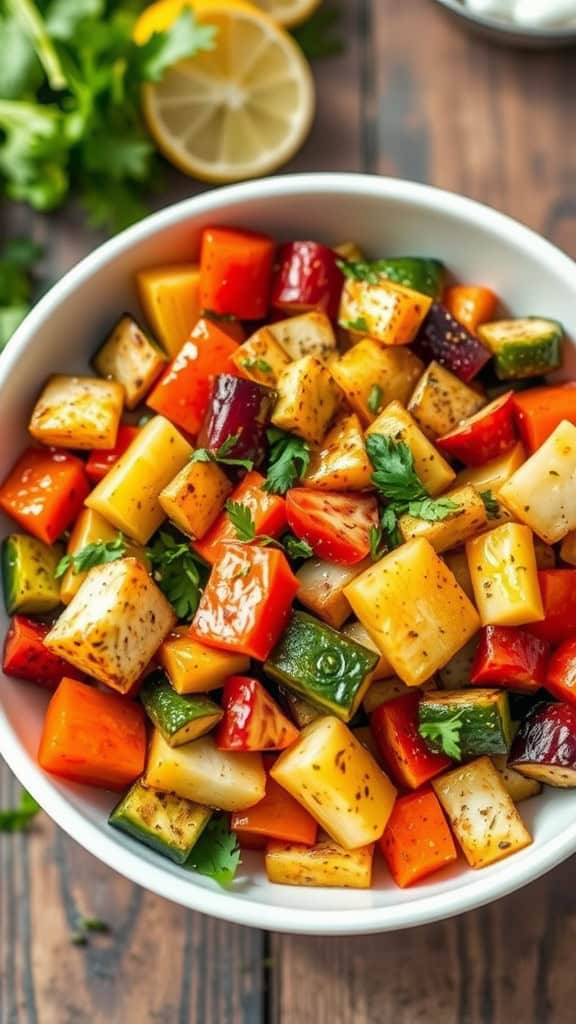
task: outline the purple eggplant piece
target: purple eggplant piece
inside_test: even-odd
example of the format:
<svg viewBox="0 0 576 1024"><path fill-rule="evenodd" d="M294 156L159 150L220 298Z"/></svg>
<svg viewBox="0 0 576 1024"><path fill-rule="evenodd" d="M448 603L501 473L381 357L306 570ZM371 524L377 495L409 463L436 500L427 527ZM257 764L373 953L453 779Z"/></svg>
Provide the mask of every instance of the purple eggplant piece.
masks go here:
<svg viewBox="0 0 576 1024"><path fill-rule="evenodd" d="M531 710L523 721L513 743L508 763L517 772L551 786L563 788L576 788L576 707L566 703L539 703Z"/></svg>
<svg viewBox="0 0 576 1024"><path fill-rule="evenodd" d="M463 381L468 382L473 379L492 357L491 353L484 346L470 331L457 321L447 309L439 303L434 303L415 340L413 348L417 355L426 362L434 360L444 366Z"/></svg>
<svg viewBox="0 0 576 1024"><path fill-rule="evenodd" d="M265 448L265 431L278 396L276 391L253 381L228 374L219 374L215 378L210 403L198 439L198 446L217 452L231 437L236 437L235 443L226 450L226 457L233 459L251 460L256 464L262 459Z"/></svg>

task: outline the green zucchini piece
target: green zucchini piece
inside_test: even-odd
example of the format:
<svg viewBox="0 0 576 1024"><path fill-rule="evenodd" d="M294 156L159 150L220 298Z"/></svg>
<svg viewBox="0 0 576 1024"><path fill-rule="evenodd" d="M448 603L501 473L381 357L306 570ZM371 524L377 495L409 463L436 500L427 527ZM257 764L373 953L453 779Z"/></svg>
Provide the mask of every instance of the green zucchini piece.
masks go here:
<svg viewBox="0 0 576 1024"><path fill-rule="evenodd" d="M178 864L184 864L212 815L210 809L173 794L163 794L146 787L139 779L111 813L108 820L110 825L128 834Z"/></svg>
<svg viewBox="0 0 576 1024"><path fill-rule="evenodd" d="M304 698L307 702L325 712L332 713L347 723L353 717L371 681L372 674L379 660L379 655L350 639L307 613L294 612L286 630L264 666L265 672L276 682Z"/></svg>
<svg viewBox="0 0 576 1024"><path fill-rule="evenodd" d="M478 335L494 356L494 366L497 377L501 380L528 378L548 373L559 368L562 363L562 344L564 336L562 325L556 321L533 317L497 321L481 325L478 329Z"/></svg>
<svg viewBox="0 0 576 1024"><path fill-rule="evenodd" d="M204 694L182 695L176 692L165 678L152 677L144 683L140 693L141 700L148 716L168 744L173 747L183 745L208 733L223 717L223 709Z"/></svg>
<svg viewBox="0 0 576 1024"><path fill-rule="evenodd" d="M430 296L436 300L440 297L443 289L444 267L440 261L429 258L402 257L398 258L375 260L375 266L379 273L389 280L393 282Z"/></svg>
<svg viewBox="0 0 576 1024"><path fill-rule="evenodd" d="M8 614L18 613L31 614L44 614L54 610L60 605L60 585L55 576L56 569L64 553L63 545L50 546L31 536L24 534L12 534L3 541L1 562L4 599Z"/></svg>
<svg viewBox="0 0 576 1024"><path fill-rule="evenodd" d="M137 407L144 399L167 363L167 357L163 351L129 314L124 314L114 328L93 359L93 367L102 377L115 380L124 386L126 407L131 410Z"/></svg>
<svg viewBox="0 0 576 1024"><path fill-rule="evenodd" d="M460 758L464 759L477 756L503 754L509 751L512 740L512 729L507 691L498 689L471 689L445 692L435 691L425 693L419 705L419 729L431 749L444 750L441 739L430 739L430 731L437 726L440 738L443 726L457 722L456 742L460 749Z"/></svg>

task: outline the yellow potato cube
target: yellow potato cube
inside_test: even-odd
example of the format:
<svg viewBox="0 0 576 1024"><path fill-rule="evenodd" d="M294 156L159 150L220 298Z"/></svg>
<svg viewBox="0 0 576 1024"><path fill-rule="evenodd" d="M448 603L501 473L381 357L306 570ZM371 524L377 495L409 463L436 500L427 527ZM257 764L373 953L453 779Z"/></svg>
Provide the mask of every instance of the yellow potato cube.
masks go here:
<svg viewBox="0 0 576 1024"><path fill-rule="evenodd" d="M67 555L74 555L90 545L100 542L108 543L114 541L118 538L118 531L97 513L90 509L83 509L80 513L71 533L67 548ZM61 584L60 598L63 604L68 604L76 593L87 575L87 571L77 573L72 565L63 576ZM149 561L145 550L140 545L127 543L126 554L136 558L148 569Z"/></svg>
<svg viewBox="0 0 576 1024"><path fill-rule="evenodd" d="M304 485L316 489L338 491L357 491L370 487L373 469L367 454L363 432L358 417L353 414L339 419L326 435L321 445L312 452L309 467L303 479Z"/></svg>
<svg viewBox="0 0 576 1024"><path fill-rule="evenodd" d="M481 531L487 523L487 513L483 502L475 488L469 485L446 493L443 498L454 503L457 507L442 520L432 522L406 514L401 516L398 523L401 534L405 541L418 537L425 537L439 553L458 546Z"/></svg>
<svg viewBox="0 0 576 1024"><path fill-rule="evenodd" d="M483 626L490 625L518 626L543 620L544 614L538 579L532 532L528 527L515 523L507 523L469 541L466 546L467 558L477 606Z"/></svg>
<svg viewBox="0 0 576 1024"><path fill-rule="evenodd" d="M267 844L265 855L265 865L268 881L277 884L302 886L370 889L371 883L374 844L353 850L346 850L329 838L320 838L316 844L312 847L278 841L272 841Z"/></svg>
<svg viewBox="0 0 576 1024"><path fill-rule="evenodd" d="M158 654L159 663L165 671L174 689L181 694L205 692L221 688L226 678L232 675L242 674L248 670L251 660L246 656L206 646L189 635L188 627L179 627L170 634L160 647Z"/></svg>
<svg viewBox="0 0 576 1024"><path fill-rule="evenodd" d="M206 735L181 746L171 748L159 731L155 730L152 738L144 780L145 785L162 792L172 793L196 803L226 811L242 810L257 804L265 795L266 775L260 753L232 752L218 750L212 735Z"/></svg>
<svg viewBox="0 0 576 1024"><path fill-rule="evenodd" d="M406 406L416 384L424 370L424 364L411 350L403 347L385 348L369 338L364 338L330 365L331 373L343 392L347 402L360 418L365 427L371 424L381 410L395 400Z"/></svg>
<svg viewBox="0 0 576 1024"><path fill-rule="evenodd" d="M266 327L262 327L253 334L232 353L231 360L239 375L269 387L274 387L281 372L291 361L290 357L274 337L270 330Z"/></svg>
<svg viewBox="0 0 576 1024"><path fill-rule="evenodd" d="M521 443L517 443L507 452L495 459L480 466L467 468L459 472L456 477L456 484L459 486L467 484L471 484L480 492L491 490L495 498L500 489L512 475L526 460L526 453Z"/></svg>
<svg viewBox="0 0 576 1024"><path fill-rule="evenodd" d="M346 329L368 336L385 345L401 345L410 344L414 339L432 304L431 297L384 279L374 284L348 277L344 284L339 313L339 324Z"/></svg>
<svg viewBox="0 0 576 1024"><path fill-rule="evenodd" d="M296 434L312 444L320 444L337 410L340 398L339 390L328 369L312 356L305 356L289 364L281 373L277 383L278 399L272 417L272 422L276 427Z"/></svg>
<svg viewBox="0 0 576 1024"><path fill-rule="evenodd" d="M507 793L515 804L538 794L542 791L542 785L539 781L527 777L519 773L507 763L508 755L504 754L501 755L494 755L490 758L500 776Z"/></svg>
<svg viewBox="0 0 576 1024"><path fill-rule="evenodd" d="M323 312L308 312L293 317L289 317L267 325L267 329L276 341L293 361L306 356L313 356L321 362L329 360L337 348L336 339L330 319Z"/></svg>
<svg viewBox="0 0 576 1024"><path fill-rule="evenodd" d="M414 419L399 402L393 401L382 412L368 429L367 434L377 433L405 443L412 452L416 472L431 496L435 497L447 488L455 478L455 472L417 425Z"/></svg>
<svg viewBox="0 0 576 1024"><path fill-rule="evenodd" d="M178 264L150 268L137 272L136 279L140 299L147 321L171 359L177 356L200 316L202 310L199 294L200 269L196 264Z"/></svg>
<svg viewBox="0 0 576 1024"><path fill-rule="evenodd" d="M30 435L43 444L75 449L110 449L115 445L124 403L124 389L118 382L105 380L99 378L56 375L49 379L35 405L29 425Z"/></svg>
<svg viewBox="0 0 576 1024"><path fill-rule="evenodd" d="M408 403L407 408L424 433L433 440L451 431L462 421L478 412L486 403L486 398L474 390L437 362L433 361L429 364L416 386Z"/></svg>
<svg viewBox="0 0 576 1024"><path fill-rule="evenodd" d="M106 341L97 353L93 361L94 368L103 377L115 380L124 388L126 407L131 410L136 408L144 399L166 365L167 357L131 316L125 314L119 321Z"/></svg>
<svg viewBox="0 0 576 1024"><path fill-rule="evenodd" d="M231 482L221 468L215 462L188 462L159 495L159 502L166 515L181 531L196 540L202 539L223 509L226 501L233 488Z"/></svg>
<svg viewBox="0 0 576 1024"><path fill-rule="evenodd" d="M515 518L529 526L542 540L550 544L560 541L576 527L576 503L573 498L576 491L576 426L564 419L549 437L508 480L500 490L498 498Z"/></svg>

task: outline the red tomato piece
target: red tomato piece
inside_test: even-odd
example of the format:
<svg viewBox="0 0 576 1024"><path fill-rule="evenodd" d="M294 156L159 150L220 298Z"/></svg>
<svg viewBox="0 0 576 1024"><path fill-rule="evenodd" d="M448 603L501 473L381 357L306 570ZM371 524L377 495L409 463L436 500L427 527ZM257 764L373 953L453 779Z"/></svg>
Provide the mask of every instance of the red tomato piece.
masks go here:
<svg viewBox="0 0 576 1024"><path fill-rule="evenodd" d="M497 298L494 292L484 286L474 286L459 285L446 288L443 298L443 303L453 317L474 334L480 325L493 319L497 303Z"/></svg>
<svg viewBox="0 0 576 1024"><path fill-rule="evenodd" d="M55 449L41 449L29 448L21 456L0 488L0 508L28 532L45 543L52 544L68 528L78 515L90 490L83 460L69 453Z"/></svg>
<svg viewBox="0 0 576 1024"><path fill-rule="evenodd" d="M216 731L216 745L222 750L253 751L283 750L298 738L299 732L295 725L285 716L276 703L258 680L240 676L233 676L228 678L224 686L222 705L224 709L224 716Z"/></svg>
<svg viewBox="0 0 576 1024"><path fill-rule="evenodd" d="M553 432L562 420L567 420L576 425L576 382L562 385L529 389L515 394L513 400L514 412L520 437L530 454L539 448Z"/></svg>
<svg viewBox="0 0 576 1024"><path fill-rule="evenodd" d="M550 660L544 685L549 692L560 701L564 701L576 706L576 635L562 642L553 654Z"/></svg>
<svg viewBox="0 0 576 1024"><path fill-rule="evenodd" d="M74 668L61 658L45 648L43 641L50 629L49 624L32 620L16 614L11 620L4 647L3 670L6 675L29 681L48 689L55 689L64 676L82 679L83 675L76 672Z"/></svg>
<svg viewBox="0 0 576 1024"><path fill-rule="evenodd" d="M310 814L285 790L268 775L266 782L266 794L262 801L247 810L233 812L231 819L231 828L238 836L239 842L243 845L250 844L254 839L262 837L275 839L287 842L314 845L317 837L317 824Z"/></svg>
<svg viewBox="0 0 576 1024"><path fill-rule="evenodd" d="M378 504L375 497L358 493L322 492L304 488L293 488L286 493L286 512L289 525L298 538L309 543L317 557L328 561L350 565L358 563L370 554L370 530L378 526Z"/></svg>
<svg viewBox="0 0 576 1024"><path fill-rule="evenodd" d="M230 496L230 501L242 504L250 510L257 535L266 535L277 538L285 531L287 525L285 500L281 496L271 494L261 489L265 478L256 471L250 471ZM194 548L207 562L214 563L222 554L227 544L237 542L237 533L230 520L227 512L223 512L217 519L209 531L201 540L194 543Z"/></svg>
<svg viewBox="0 0 576 1024"><path fill-rule="evenodd" d="M458 855L451 832L438 799L431 790L401 796L396 801L384 833L378 843L394 880L399 887L403 888L415 883L455 861Z"/></svg>
<svg viewBox="0 0 576 1024"><path fill-rule="evenodd" d="M332 321L337 319L344 280L344 276L337 264L338 256L334 250L313 241L296 241L280 246L278 265L272 293L272 303L274 307L292 315L313 311L324 311Z"/></svg>
<svg viewBox="0 0 576 1024"><path fill-rule="evenodd" d="M545 685L547 664L549 655L549 644L521 628L505 626L487 626L482 630L471 671L470 680L472 684L482 686L501 686L524 693L535 692Z"/></svg>
<svg viewBox="0 0 576 1024"><path fill-rule="evenodd" d="M262 661L266 659L286 626L298 588L298 582L281 550L248 545L230 544L215 563L190 629L190 634L208 646L238 652Z"/></svg>
<svg viewBox="0 0 576 1024"><path fill-rule="evenodd" d="M206 228L202 234L200 264L200 300L202 308L217 314L230 314L242 320L259 320L265 317L268 309L275 249L275 243L271 238L251 232L225 228Z"/></svg>
<svg viewBox="0 0 576 1024"><path fill-rule="evenodd" d="M576 569L550 569L538 571L538 577L545 615L544 621L530 624L527 628L531 634L554 645L559 644L576 632Z"/></svg>
<svg viewBox="0 0 576 1024"><path fill-rule="evenodd" d="M86 472L91 481L98 482L103 478L126 450L139 432L139 427L121 424L119 428L115 447L107 450L92 450L86 464Z"/></svg>
<svg viewBox="0 0 576 1024"><path fill-rule="evenodd" d="M437 446L445 454L470 466L478 466L497 458L516 444L516 435L513 414L513 404L514 392L510 391L494 400L473 416L463 421L453 430L436 441Z"/></svg>
<svg viewBox="0 0 576 1024"><path fill-rule="evenodd" d="M409 789L417 789L451 765L451 759L445 755L431 751L418 733L418 709L420 694L415 692L400 696L376 708L371 717L371 726L376 744L387 768L399 784Z"/></svg>
<svg viewBox="0 0 576 1024"><path fill-rule="evenodd" d="M200 429L209 404L212 385L216 374L234 371L229 358L237 347L236 343L212 321L202 317L193 329L189 339L166 370L146 400L148 406L191 435L196 435Z"/></svg>

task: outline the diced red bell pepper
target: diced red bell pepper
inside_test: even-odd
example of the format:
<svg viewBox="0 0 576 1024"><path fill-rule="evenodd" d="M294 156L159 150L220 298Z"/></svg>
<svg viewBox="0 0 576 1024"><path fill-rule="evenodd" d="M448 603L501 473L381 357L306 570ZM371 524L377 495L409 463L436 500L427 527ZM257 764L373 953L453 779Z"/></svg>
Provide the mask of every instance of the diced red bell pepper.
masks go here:
<svg viewBox="0 0 576 1024"><path fill-rule="evenodd" d="M241 676L233 676L228 678L224 686L222 702L225 714L215 733L216 744L221 750L256 751L283 750L298 738L299 732L295 725L285 716L276 703L258 680Z"/></svg>
<svg viewBox="0 0 576 1024"><path fill-rule="evenodd" d="M477 337L463 325L440 303L434 303L418 334L413 346L416 353L426 362L437 361L466 383L473 379L492 357L491 353L485 348Z"/></svg>
<svg viewBox="0 0 576 1024"><path fill-rule="evenodd" d="M399 887L404 888L417 882L456 861L458 855L452 835L441 806L435 794L430 790L398 797L395 803L384 833L379 842L379 846L394 880Z"/></svg>
<svg viewBox="0 0 576 1024"><path fill-rule="evenodd" d="M214 378L219 373L234 372L230 357L237 347L236 343L212 321L204 317L197 322L188 340L164 373L147 399L148 406L191 435L198 434L207 410Z"/></svg>
<svg viewBox="0 0 576 1024"><path fill-rule="evenodd" d="M399 784L409 789L416 789L452 765L451 759L443 754L431 751L418 733L418 709L420 694L415 692L403 695L385 703L375 709L371 717L371 726L376 744L387 768Z"/></svg>
<svg viewBox="0 0 576 1024"><path fill-rule="evenodd" d="M310 241L295 241L281 246L279 253L277 269L272 292L272 306L292 315L314 311L324 311L332 321L337 320L344 279L342 272L337 264L338 256L335 251L321 244Z"/></svg>
<svg viewBox="0 0 576 1024"><path fill-rule="evenodd" d="M47 649L43 642L51 627L47 623L35 621L20 615L15 615L11 620L5 642L3 664L3 670L6 675L32 682L44 688L55 689L63 677L82 679L83 675L61 658Z"/></svg>
<svg viewBox="0 0 576 1024"><path fill-rule="evenodd" d="M538 578L543 604L545 616L543 621L534 623L527 627L532 634L554 645L559 644L572 635L576 633L576 569L550 569L538 571Z"/></svg>
<svg viewBox="0 0 576 1024"><path fill-rule="evenodd" d="M275 249L275 242L266 236L246 231L218 227L205 229L202 235L200 261L200 300L203 309L219 314L231 314L242 320L259 320L265 317L268 309Z"/></svg>
<svg viewBox="0 0 576 1024"><path fill-rule="evenodd" d="M233 651L264 661L278 640L289 619L292 603L298 591L298 581L292 572L285 556L280 550L249 545L230 544L214 565L190 629L190 634L208 646Z"/></svg>
<svg viewBox="0 0 576 1024"><path fill-rule="evenodd" d="M78 516L90 489L83 461L70 453L54 449L41 449L29 448L21 456L0 488L0 508L28 532L48 544L53 544Z"/></svg>
<svg viewBox="0 0 576 1024"><path fill-rule="evenodd" d="M374 496L348 492L316 491L303 487L290 489L286 495L286 511L289 525L298 538L307 542L317 557L325 560L348 565L356 564L368 556L371 549L371 530L377 528L379 519L378 504Z"/></svg>
<svg viewBox="0 0 576 1024"><path fill-rule="evenodd" d="M484 407L478 413L463 421L453 430L436 441L437 445L443 453L470 466L478 466L497 458L513 447L516 442L516 435L513 414L513 403L514 393L509 391Z"/></svg>
<svg viewBox="0 0 576 1024"><path fill-rule="evenodd" d="M513 404L518 431L523 442L530 454L539 448L553 432L562 420L567 420L576 425L576 382L556 386L533 388L515 394Z"/></svg>
<svg viewBox="0 0 576 1024"><path fill-rule="evenodd" d="M554 652L549 662L546 678L544 685L549 692L559 700L576 706L576 635L564 641Z"/></svg>
<svg viewBox="0 0 576 1024"><path fill-rule="evenodd" d="M281 496L272 494L263 490L264 477L256 471L250 471L231 494L230 501L244 505L249 509L254 523L256 535L265 535L277 538L285 531L287 525L285 500ZM194 548L207 562L214 563L222 554L227 544L237 542L237 534L227 512L223 512L202 539L194 543Z"/></svg>
<svg viewBox="0 0 576 1024"><path fill-rule="evenodd" d="M471 332L475 333L481 324L489 322L494 318L497 302L496 294L487 287L479 286L458 285L446 288L443 297L443 303L453 317Z"/></svg>
<svg viewBox="0 0 576 1024"><path fill-rule="evenodd" d="M140 430L137 426L121 424L118 431L116 444L114 448L106 450L92 450L86 464L86 473L92 482L100 482L127 449Z"/></svg>
<svg viewBox="0 0 576 1024"><path fill-rule="evenodd" d="M488 626L482 629L471 671L470 680L473 685L486 686L502 686L517 691L526 693L535 692L545 685L546 673L550 648L547 642L518 627L500 626Z"/></svg>
<svg viewBox="0 0 576 1024"><path fill-rule="evenodd" d="M262 801L247 810L233 812L231 819L231 830L237 834L240 843L251 848L262 848L262 844L256 847L252 847L253 840L261 837L265 837L293 843L301 843L305 845L314 845L317 837L317 824L310 814L284 789L269 776L266 780L266 794Z"/></svg>

